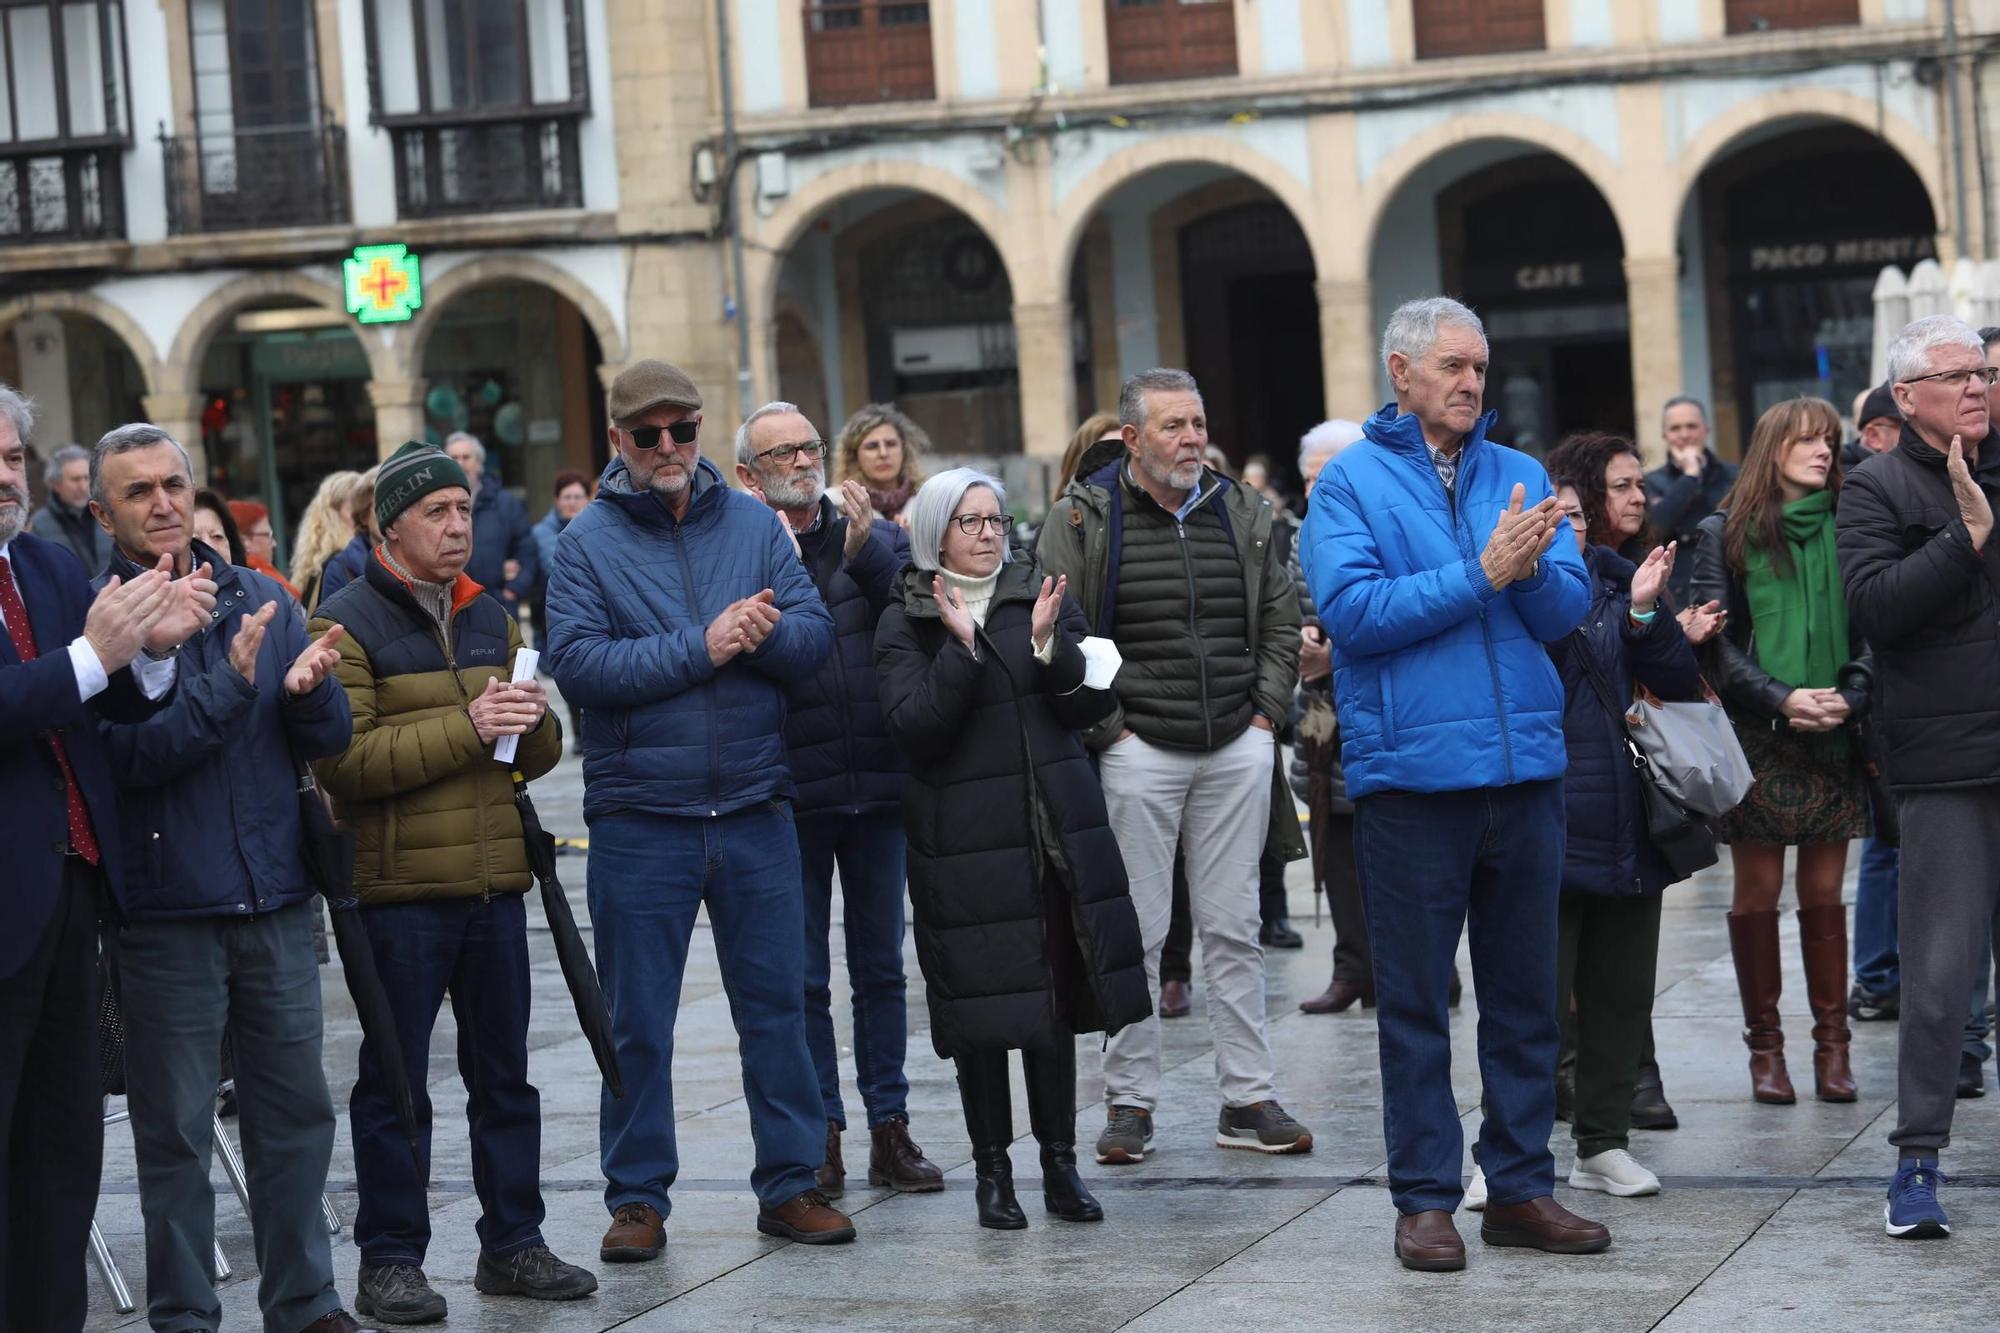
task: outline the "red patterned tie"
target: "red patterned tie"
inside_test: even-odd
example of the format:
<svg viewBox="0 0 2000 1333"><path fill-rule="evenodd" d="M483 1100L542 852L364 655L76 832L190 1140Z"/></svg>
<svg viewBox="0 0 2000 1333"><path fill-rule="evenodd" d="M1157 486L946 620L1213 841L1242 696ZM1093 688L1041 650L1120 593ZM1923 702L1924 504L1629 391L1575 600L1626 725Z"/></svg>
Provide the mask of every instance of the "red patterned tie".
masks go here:
<svg viewBox="0 0 2000 1333"><path fill-rule="evenodd" d="M69 846L92 866L99 865L100 852L88 813L72 770L60 732L52 730L45 733L65 784ZM0 614L18 655L23 662L34 661L38 654L28 614L11 570L11 561L0 555Z"/></svg>

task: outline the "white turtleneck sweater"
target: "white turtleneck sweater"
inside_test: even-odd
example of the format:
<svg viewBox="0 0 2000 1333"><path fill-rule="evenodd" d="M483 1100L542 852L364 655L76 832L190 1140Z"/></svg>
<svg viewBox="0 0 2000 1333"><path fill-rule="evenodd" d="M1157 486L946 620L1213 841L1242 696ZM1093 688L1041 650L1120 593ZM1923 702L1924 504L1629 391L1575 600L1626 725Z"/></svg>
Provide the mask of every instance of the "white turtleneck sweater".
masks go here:
<svg viewBox="0 0 2000 1333"><path fill-rule="evenodd" d="M996 585L999 570L983 578L971 578L940 567L939 573L944 583L947 596L955 592L962 600L968 613L976 626L983 629ZM1045 666L1053 661L1055 636L1051 633L1047 643L1036 649L1034 657ZM976 647L972 650L975 658L979 656Z"/></svg>

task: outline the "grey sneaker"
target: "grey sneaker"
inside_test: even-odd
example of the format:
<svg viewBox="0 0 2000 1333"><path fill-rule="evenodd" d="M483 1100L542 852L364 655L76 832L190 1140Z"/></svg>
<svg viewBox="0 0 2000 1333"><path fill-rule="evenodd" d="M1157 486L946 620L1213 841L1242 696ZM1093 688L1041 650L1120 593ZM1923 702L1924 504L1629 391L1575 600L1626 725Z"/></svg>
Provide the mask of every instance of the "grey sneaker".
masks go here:
<svg viewBox="0 0 2000 1333"><path fill-rule="evenodd" d="M518 1295L537 1300L564 1301L582 1298L596 1291L598 1284L594 1274L579 1267L562 1262L544 1244L535 1244L503 1257L494 1257L481 1250L475 1273L475 1288L483 1294Z"/></svg>
<svg viewBox="0 0 2000 1333"><path fill-rule="evenodd" d="M1151 1113L1135 1107L1114 1104L1109 1109L1108 1121L1096 1144L1096 1158L1099 1164L1121 1165L1138 1163L1151 1151L1150 1143L1153 1133Z"/></svg>
<svg viewBox="0 0 2000 1333"><path fill-rule="evenodd" d="M1276 1101L1266 1101L1240 1108L1224 1107L1220 1113L1216 1141L1218 1147L1259 1151L1269 1154L1294 1154L1311 1152L1314 1141L1309 1130L1290 1116Z"/></svg>
<svg viewBox="0 0 2000 1333"><path fill-rule="evenodd" d="M420 1267L405 1263L363 1267L359 1271L354 1307L357 1313L381 1323L412 1325L440 1322L447 1317L446 1299L432 1288Z"/></svg>

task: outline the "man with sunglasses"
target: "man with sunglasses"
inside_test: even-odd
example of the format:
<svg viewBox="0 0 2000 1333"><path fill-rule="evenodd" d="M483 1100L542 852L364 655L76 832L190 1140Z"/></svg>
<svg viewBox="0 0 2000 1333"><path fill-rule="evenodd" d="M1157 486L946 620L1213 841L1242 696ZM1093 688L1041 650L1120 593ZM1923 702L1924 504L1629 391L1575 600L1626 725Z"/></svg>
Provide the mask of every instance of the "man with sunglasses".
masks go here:
<svg viewBox="0 0 2000 1333"><path fill-rule="evenodd" d="M547 662L566 699L583 710L584 812L593 839L586 883L598 959L625 1085L624 1098L602 1097L599 1150L612 1222L600 1250L605 1262L644 1261L660 1255L678 1162L672 1084L673 1026L696 914L706 904L739 1043L756 1157L751 1175L761 1232L812 1244L852 1240L855 1230L817 1188L825 1121L806 1039L803 997L804 926L792 780L782 738L786 688L819 672L833 643L833 623L782 521L749 495L732 490L698 448L703 397L682 369L642 359L616 377L607 398L612 459L595 498L560 534L548 591Z"/></svg>
<svg viewBox="0 0 2000 1333"><path fill-rule="evenodd" d="M825 1111L826 1150L817 1178L824 1194L840 1198L846 1182L840 1135L847 1127L831 1011L829 938L832 883L837 863L842 891L845 950L853 999L855 1072L870 1128L869 1183L911 1193L942 1190L943 1175L910 1138L907 1112L905 979L903 950L905 855L901 808L906 768L886 732L878 699L873 631L909 558L907 539L899 525L875 517L861 482L848 479L837 497L826 492L826 443L793 404L773 401L751 413L736 435L737 480L783 518L800 544L801 556L835 623L835 645L826 670L790 686L784 735L797 791L797 815L806 922L805 994L807 1035Z"/></svg>

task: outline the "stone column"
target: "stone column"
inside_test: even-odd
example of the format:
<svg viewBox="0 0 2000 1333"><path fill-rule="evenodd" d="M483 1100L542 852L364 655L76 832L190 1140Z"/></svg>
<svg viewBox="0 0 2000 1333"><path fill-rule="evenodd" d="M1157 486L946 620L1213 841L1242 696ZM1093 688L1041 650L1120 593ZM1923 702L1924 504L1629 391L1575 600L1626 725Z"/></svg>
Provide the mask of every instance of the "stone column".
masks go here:
<svg viewBox="0 0 2000 1333"><path fill-rule="evenodd" d="M1076 427L1075 359L1072 344L1072 308L1066 300L1034 303L1015 303L1012 309L1016 333L1023 453L1059 459Z"/></svg>
<svg viewBox="0 0 2000 1333"><path fill-rule="evenodd" d="M1376 407L1375 353L1379 332L1373 328L1370 285L1365 278L1329 278L1316 281L1322 345L1325 416L1363 421Z"/></svg>
<svg viewBox="0 0 2000 1333"><path fill-rule="evenodd" d="M1676 255L1627 257L1624 261L1627 285L1636 439L1648 469L1665 462L1665 445L1657 425L1667 398L1690 390L1683 382L1681 335L1679 261ZM1708 397L1707 385L1694 390L1705 402Z"/></svg>
<svg viewBox="0 0 2000 1333"><path fill-rule="evenodd" d="M202 437L201 416L204 400L202 395L182 392L161 392L142 396L142 406L148 421L166 431L188 451L197 485L206 485L208 462Z"/></svg>
<svg viewBox="0 0 2000 1333"><path fill-rule="evenodd" d="M409 440L424 440L426 429L423 402L427 384L421 379L404 381L370 380L367 391L375 408L379 458L386 459Z"/></svg>

